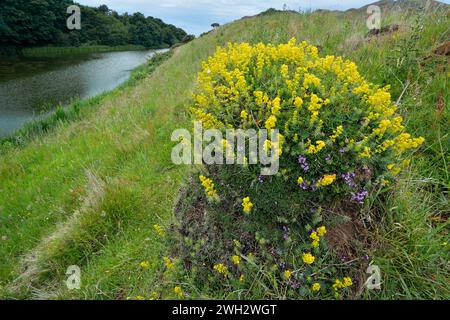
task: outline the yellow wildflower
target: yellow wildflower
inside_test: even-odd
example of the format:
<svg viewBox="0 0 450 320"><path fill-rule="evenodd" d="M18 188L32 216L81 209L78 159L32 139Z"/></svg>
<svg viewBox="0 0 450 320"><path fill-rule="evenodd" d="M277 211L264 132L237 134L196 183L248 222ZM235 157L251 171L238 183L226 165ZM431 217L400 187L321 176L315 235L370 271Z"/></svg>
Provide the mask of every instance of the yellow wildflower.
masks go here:
<svg viewBox="0 0 450 320"><path fill-rule="evenodd" d="M163 227L158 224L154 224L153 227L155 231L156 231L158 235L162 237L163 236L165 235L165 231Z"/></svg>
<svg viewBox="0 0 450 320"><path fill-rule="evenodd" d="M250 200L250 197L245 197L242 202L243 209L244 213L250 213L251 209L252 211L253 206L254 206Z"/></svg>
<svg viewBox="0 0 450 320"><path fill-rule="evenodd" d="M318 283L314 283L312 286L312 290L313 292L317 292L320 291L321 287L322 286Z"/></svg>
<svg viewBox="0 0 450 320"><path fill-rule="evenodd" d="M265 126L267 130L271 130L271 129L275 128L277 120L277 118L273 115L272 115L266 120L265 125Z"/></svg>
<svg viewBox="0 0 450 320"><path fill-rule="evenodd" d="M310 238L315 241L319 241L320 240L318 235L317 232L315 232L315 231L311 233Z"/></svg>
<svg viewBox="0 0 450 320"><path fill-rule="evenodd" d="M244 121L246 121L248 117L248 113L244 110L242 110L240 114L241 119Z"/></svg>
<svg viewBox="0 0 450 320"><path fill-rule="evenodd" d="M309 265L313 263L315 261L315 257L310 253L304 253L302 257L303 262Z"/></svg>
<svg viewBox="0 0 450 320"><path fill-rule="evenodd" d="M163 257L164 262L165 266L169 269L171 269L175 266L174 265L172 261L169 257Z"/></svg>
<svg viewBox="0 0 450 320"><path fill-rule="evenodd" d="M180 298L183 298L184 297L184 293L181 287L180 286L176 286L174 289L174 293Z"/></svg>
<svg viewBox="0 0 450 320"><path fill-rule="evenodd" d="M199 178L202 184L202 185L205 189L206 195L207 193L208 198L212 199L217 197L217 193L213 182L211 179L204 177L206 176L201 175Z"/></svg>
<svg viewBox="0 0 450 320"><path fill-rule="evenodd" d="M336 174L331 174L333 175L326 174L328 175L324 175L316 184L317 187L324 187L332 184L336 179Z"/></svg>
<svg viewBox="0 0 450 320"><path fill-rule="evenodd" d="M238 265L240 264L241 260L239 256L235 255L233 257L232 255L232 260L233 264Z"/></svg>
<svg viewBox="0 0 450 320"><path fill-rule="evenodd" d="M144 269L148 269L150 266L150 265L149 261L143 261L139 264L140 266L140 267Z"/></svg>
<svg viewBox="0 0 450 320"><path fill-rule="evenodd" d="M302 106L303 102L302 98L298 97L296 97L294 101L294 106L298 108Z"/></svg>
<svg viewBox="0 0 450 320"><path fill-rule="evenodd" d="M281 99L278 97L276 97L272 102L272 113L273 115L277 115L279 113L281 106L280 108L281 103Z"/></svg>
<svg viewBox="0 0 450 320"><path fill-rule="evenodd" d="M326 233L327 231L325 226L322 226L317 229L317 234L318 232L319 237L323 237Z"/></svg>
<svg viewBox="0 0 450 320"><path fill-rule="evenodd" d="M292 274L293 273L289 270L285 270L283 274L286 279L290 279L290 278Z"/></svg>
<svg viewBox="0 0 450 320"><path fill-rule="evenodd" d="M213 267L213 269L217 271L217 272L226 276L228 273L227 267L224 264L220 263L219 264L215 264Z"/></svg>
<svg viewBox="0 0 450 320"><path fill-rule="evenodd" d="M310 154L314 154L320 152L326 145L324 141L318 140L317 142L316 140L316 145L310 145L308 148L307 153Z"/></svg>
<svg viewBox="0 0 450 320"><path fill-rule="evenodd" d="M352 286L353 282L352 284L352 279L349 277L344 277L343 280L343 286L346 287Z"/></svg>

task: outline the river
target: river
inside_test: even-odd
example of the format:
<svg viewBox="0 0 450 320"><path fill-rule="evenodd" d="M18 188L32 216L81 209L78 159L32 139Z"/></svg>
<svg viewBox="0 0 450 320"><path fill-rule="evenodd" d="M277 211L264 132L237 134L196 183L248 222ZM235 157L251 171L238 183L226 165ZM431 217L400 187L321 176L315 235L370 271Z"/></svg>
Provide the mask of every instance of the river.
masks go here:
<svg viewBox="0 0 450 320"><path fill-rule="evenodd" d="M75 99L85 99L113 89L126 81L129 77L133 69L142 64L153 55L155 51L126 51L122 52L96 53L82 55L66 56L47 58L20 58L0 60L0 137L9 135L34 118L44 115L59 105L66 105Z"/></svg>

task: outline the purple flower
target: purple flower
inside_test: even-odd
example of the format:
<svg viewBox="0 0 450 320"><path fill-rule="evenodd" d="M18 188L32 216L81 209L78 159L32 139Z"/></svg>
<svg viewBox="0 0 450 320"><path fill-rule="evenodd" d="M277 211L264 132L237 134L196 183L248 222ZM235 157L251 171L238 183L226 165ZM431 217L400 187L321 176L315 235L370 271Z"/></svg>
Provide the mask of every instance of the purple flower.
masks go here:
<svg viewBox="0 0 450 320"><path fill-rule="evenodd" d="M298 158L298 161L304 171L307 172L309 170L309 166L306 160L306 159L307 158L302 155L301 154Z"/></svg>
<svg viewBox="0 0 450 320"><path fill-rule="evenodd" d="M332 159L332 155L331 154L327 154L329 155L325 158L325 162L326 160L327 162L331 160Z"/></svg>
<svg viewBox="0 0 450 320"><path fill-rule="evenodd" d="M341 175L345 182L345 183L351 187L355 187L356 185L353 179L356 177L356 174L352 172L348 172Z"/></svg>
<svg viewBox="0 0 450 320"><path fill-rule="evenodd" d="M339 150L339 154L340 152L341 154L345 152L345 148L341 147Z"/></svg>
<svg viewBox="0 0 450 320"><path fill-rule="evenodd" d="M300 186L303 190L307 190L308 188L308 187L305 182L302 182L300 185Z"/></svg>
<svg viewBox="0 0 450 320"><path fill-rule="evenodd" d="M357 202L361 204L363 203L365 198L367 197L369 191L363 190L357 193L352 196L351 200Z"/></svg>
<svg viewBox="0 0 450 320"><path fill-rule="evenodd" d="M264 182L263 177L264 176L259 175L258 177L258 181L261 183L263 183Z"/></svg>

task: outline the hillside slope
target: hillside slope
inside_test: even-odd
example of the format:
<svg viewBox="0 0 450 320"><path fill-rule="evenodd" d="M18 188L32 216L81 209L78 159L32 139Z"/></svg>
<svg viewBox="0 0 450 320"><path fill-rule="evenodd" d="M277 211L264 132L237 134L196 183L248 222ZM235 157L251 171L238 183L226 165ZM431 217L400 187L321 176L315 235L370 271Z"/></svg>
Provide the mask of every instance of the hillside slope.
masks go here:
<svg viewBox="0 0 450 320"><path fill-rule="evenodd" d="M171 221L172 207L180 183L189 173L190 168L172 165L170 135L174 129L191 126L186 111L201 63L219 46L231 41L257 43L283 43L294 37L319 46L322 54L339 54L356 62L365 78L375 83L392 85L393 99L398 101L409 132L427 138L425 152L416 155L411 167L387 200L383 220L375 234L384 245L369 253L382 269L385 285L381 292L362 293L365 298L448 298L450 294L448 280L449 246L445 243L448 230L448 172L449 74L447 57L432 55L433 49L449 39L449 16L439 11L431 11L416 17L387 15L384 23L397 23L402 26L397 34L366 39L365 21L344 13L274 13L246 19L219 28L213 32L177 49L173 56L147 77L133 85L116 90L85 111L83 120L61 123L45 136L40 136L18 147L2 146L0 150L0 281L4 298L49 298L123 299L140 296L148 297L155 291L163 298L172 297L170 292L161 291L162 256L166 255L168 243L153 230L154 223L168 227ZM82 289L68 291L64 283L66 270L71 264L81 267Z"/></svg>

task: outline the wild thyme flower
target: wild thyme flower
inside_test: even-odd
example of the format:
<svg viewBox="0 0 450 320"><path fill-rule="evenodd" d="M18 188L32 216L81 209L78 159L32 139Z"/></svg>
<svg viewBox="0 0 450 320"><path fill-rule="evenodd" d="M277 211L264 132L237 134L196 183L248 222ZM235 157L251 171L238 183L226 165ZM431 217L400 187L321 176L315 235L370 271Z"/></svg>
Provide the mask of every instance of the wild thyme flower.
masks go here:
<svg viewBox="0 0 450 320"><path fill-rule="evenodd" d="M356 174L353 172L348 172L341 175L344 180L344 181L348 186L352 187L352 188L356 186L355 182L354 181L355 176L356 178Z"/></svg>
<svg viewBox="0 0 450 320"><path fill-rule="evenodd" d="M303 155L301 155L298 157L298 161L301 167L305 172L309 171L309 166L306 160L306 156L305 158Z"/></svg>
<svg viewBox="0 0 450 320"><path fill-rule="evenodd" d="M352 196L351 200L355 202L357 202L361 204L363 203L365 199L368 195L368 191L367 190L363 190L359 192L358 192Z"/></svg>

